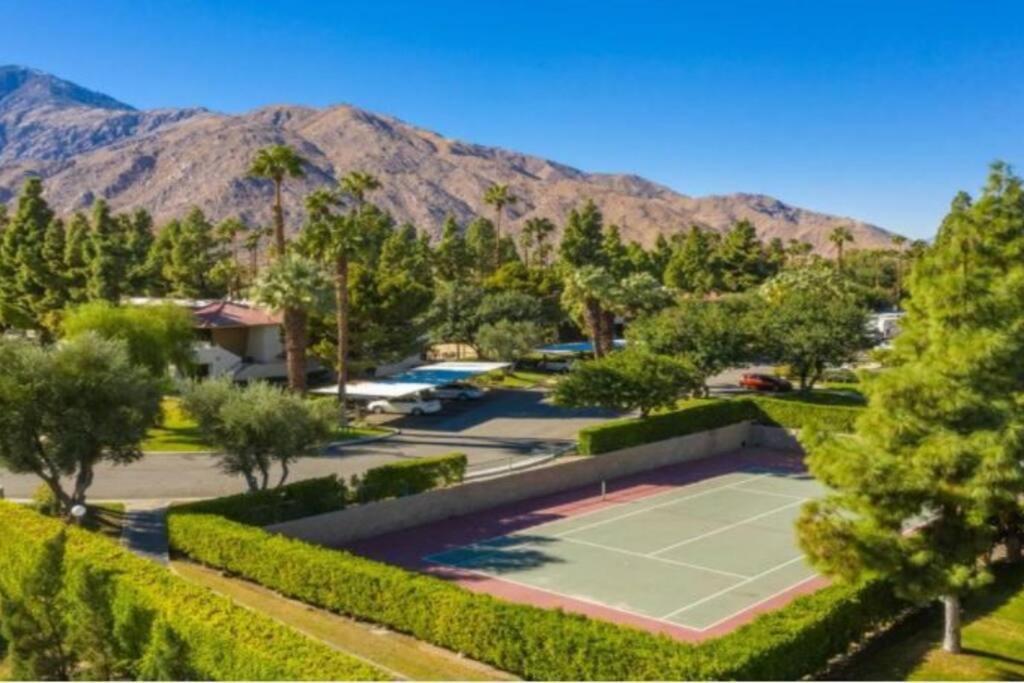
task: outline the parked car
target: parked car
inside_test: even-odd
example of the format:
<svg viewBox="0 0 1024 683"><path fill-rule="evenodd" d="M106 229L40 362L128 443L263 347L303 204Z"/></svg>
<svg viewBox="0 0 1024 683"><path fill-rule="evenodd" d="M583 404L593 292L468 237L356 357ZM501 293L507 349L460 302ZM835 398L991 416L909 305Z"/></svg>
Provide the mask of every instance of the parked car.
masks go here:
<svg viewBox="0 0 1024 683"><path fill-rule="evenodd" d="M451 399L463 401L468 400L474 400L482 398L485 394L484 390L471 384L463 382L453 382L446 384L437 386L430 392L432 396L441 399Z"/></svg>
<svg viewBox="0 0 1024 683"><path fill-rule="evenodd" d="M744 388L755 391L776 392L784 392L791 391L793 387L791 382L784 378L772 375L756 373L747 373L742 375L738 385Z"/></svg>
<svg viewBox="0 0 1024 683"><path fill-rule="evenodd" d="M544 372L562 373L569 372L575 362L575 359L545 359L537 363L537 368Z"/></svg>
<svg viewBox="0 0 1024 683"><path fill-rule="evenodd" d="M372 401L368 404L368 410L375 414L390 413L417 415L432 414L440 412L442 408L440 400L417 397L404 397L402 398L380 399Z"/></svg>

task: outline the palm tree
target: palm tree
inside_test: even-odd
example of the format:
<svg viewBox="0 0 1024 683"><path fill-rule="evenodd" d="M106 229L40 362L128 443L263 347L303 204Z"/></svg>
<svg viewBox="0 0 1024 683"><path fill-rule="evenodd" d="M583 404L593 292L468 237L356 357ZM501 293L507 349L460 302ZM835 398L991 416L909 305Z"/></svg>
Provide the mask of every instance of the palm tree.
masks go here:
<svg viewBox="0 0 1024 683"><path fill-rule="evenodd" d="M519 199L511 193L507 185L501 184L492 184L486 191L483 198L484 203L493 206L495 210L496 254L496 264L500 266L501 244L501 224L504 207L515 203Z"/></svg>
<svg viewBox="0 0 1024 683"><path fill-rule="evenodd" d="M342 425L346 420L345 407L348 372L349 337L349 300L348 277L350 257L360 241L359 224L367 194L380 187L380 182L373 175L359 171L352 171L341 178L337 190L319 190L311 194L306 201L309 218L305 239L307 245L313 252L330 261L334 271L334 290L337 332L337 386ZM346 197L352 200L354 208L346 215L340 215L334 212L334 208L340 206Z"/></svg>
<svg viewBox="0 0 1024 683"><path fill-rule="evenodd" d="M554 232L556 227L552 221L546 218L539 218L535 217L527 220L524 224L522 232L523 253L524 263L530 267L530 247L536 247L535 255L541 266L545 265L546 257L546 247L545 243L550 234Z"/></svg>
<svg viewBox="0 0 1024 683"><path fill-rule="evenodd" d="M300 178L305 176L303 168L306 161L295 152L291 147L284 145L275 145L259 149L252 161L248 172L249 176L271 180L274 184L275 194L273 209L275 246L277 257L284 256L286 246L282 200L282 188L285 177Z"/></svg>
<svg viewBox="0 0 1024 683"><path fill-rule="evenodd" d="M848 243L852 243L854 240L853 234L849 228L845 226L837 226L831 232L829 236L829 240L836 247L837 261L837 267L841 272L843 265L844 244Z"/></svg>
<svg viewBox="0 0 1024 683"><path fill-rule="evenodd" d="M283 313L284 321L286 362L289 388L299 393L306 389L306 350L308 343L307 323L310 311L328 308L330 285L326 275L317 263L294 253L286 253L267 268L254 288L254 298L259 302Z"/></svg>

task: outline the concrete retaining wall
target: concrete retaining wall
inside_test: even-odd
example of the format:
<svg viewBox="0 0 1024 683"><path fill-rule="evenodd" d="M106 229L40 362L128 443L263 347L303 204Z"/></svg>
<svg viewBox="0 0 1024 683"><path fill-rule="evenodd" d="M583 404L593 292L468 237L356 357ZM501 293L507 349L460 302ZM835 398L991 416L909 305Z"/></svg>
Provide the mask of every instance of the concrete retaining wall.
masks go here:
<svg viewBox="0 0 1024 683"><path fill-rule="evenodd" d="M486 480L469 482L448 488L433 490L410 496L358 505L340 511L314 516L270 526L268 531L318 544L334 546L535 497L559 492L665 466L727 453L748 445L752 425L744 422L712 430L590 457L578 457L556 462L552 465Z"/></svg>
<svg viewBox="0 0 1024 683"><path fill-rule="evenodd" d="M797 438L799 430L751 424L748 433L748 445L784 451L802 451L802 447Z"/></svg>

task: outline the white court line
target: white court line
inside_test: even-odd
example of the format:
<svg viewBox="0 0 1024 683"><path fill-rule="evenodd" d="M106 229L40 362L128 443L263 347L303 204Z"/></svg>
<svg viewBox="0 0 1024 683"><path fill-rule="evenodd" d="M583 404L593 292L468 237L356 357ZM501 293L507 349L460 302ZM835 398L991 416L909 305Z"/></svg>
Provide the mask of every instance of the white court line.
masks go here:
<svg viewBox="0 0 1024 683"><path fill-rule="evenodd" d="M429 558L463 549L477 549L486 550L488 555L494 553L481 545L526 532L533 533L540 529L551 525L585 518L614 508L606 506L582 514L568 516L542 523L516 531L485 538L468 544L433 554ZM608 522L642 513L648 510L654 509L691 499L708 493L769 476L772 473L765 473L736 482L719 486L673 500L669 502L641 509L637 509L614 518L590 525L551 535L550 538L560 538L567 534L586 529ZM674 488L624 504L642 503L671 494L676 494L698 484L709 480L697 482ZM731 472L717 478L739 473Z"/></svg>
<svg viewBox="0 0 1024 683"><path fill-rule="evenodd" d="M604 550L655 561L689 568L739 579L746 579L750 576L712 568L680 561L657 557L651 555L578 539L562 537L558 540L596 548Z"/></svg>
<svg viewBox="0 0 1024 683"><path fill-rule="evenodd" d="M699 605L726 594L737 588L748 584L796 562L804 560L804 555L799 556L773 567L732 586L707 596L687 605L662 616L661 619L667 620L671 617L681 613Z"/></svg>
<svg viewBox="0 0 1024 683"><path fill-rule="evenodd" d="M669 621L664 619L627 608L606 603L580 596L565 593L531 584L518 581L484 571L466 568L449 564L449 567L462 571L498 581L504 582L534 591L538 591L566 599L587 604L614 612L620 612L651 621L662 623L673 627L696 631L700 629Z"/></svg>
<svg viewBox="0 0 1024 683"><path fill-rule="evenodd" d="M678 503L690 500L733 487L733 486L762 478L769 475L764 474L751 477L742 481L715 487L663 503L624 513L620 515L552 535L556 538L561 538L567 535L587 530L623 519L648 512L659 508L674 505Z"/></svg>
<svg viewBox="0 0 1024 683"><path fill-rule="evenodd" d="M795 502L771 509L767 511L725 526L720 527L699 535L670 545L650 553L650 556L654 557L661 553L716 535L720 533L758 520L783 510L803 504L804 498Z"/></svg>
<svg viewBox="0 0 1024 683"><path fill-rule="evenodd" d="M800 580L795 583L772 594L738 610L718 620L707 626L700 628L689 626L684 626L687 628L693 628L702 632L709 630L733 618L757 607L777 597L795 589L804 584L819 577L816 573L812 575Z"/></svg>
<svg viewBox="0 0 1024 683"><path fill-rule="evenodd" d="M737 485L733 485L732 488L738 491L755 493L762 495L787 498L794 499L807 500L807 497L768 491L745 487L741 487Z"/></svg>

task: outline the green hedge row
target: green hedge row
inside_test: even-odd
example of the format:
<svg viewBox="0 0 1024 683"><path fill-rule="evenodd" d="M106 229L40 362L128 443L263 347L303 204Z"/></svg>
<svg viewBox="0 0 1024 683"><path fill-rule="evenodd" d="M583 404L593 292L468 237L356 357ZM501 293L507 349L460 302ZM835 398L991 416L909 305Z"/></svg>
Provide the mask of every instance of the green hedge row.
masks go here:
<svg viewBox="0 0 1024 683"><path fill-rule="evenodd" d="M668 413L653 415L643 418L625 418L581 429L578 438L578 449L581 454L594 455L691 434L745 421L774 426L798 429L812 424L831 431L850 432L862 408L814 404L766 397L754 397L738 399L704 402Z"/></svg>
<svg viewBox="0 0 1024 683"><path fill-rule="evenodd" d="M156 564L136 557L110 540L78 528L67 528L68 538L65 560L70 568L82 563L111 577L116 595L131 600L139 607L164 620L186 644L189 668L204 680L372 680L385 678L384 674L360 661L307 638L268 618L237 606L228 599L182 580ZM40 515L24 507L0 501L0 580L16 576L27 559L36 555L43 542L57 534L64 525L58 520Z"/></svg>
<svg viewBox="0 0 1024 683"><path fill-rule="evenodd" d="M353 500L361 503L412 494L463 481L468 462L467 457L459 452L447 455L397 462L368 470L362 478L353 477L354 491L350 491L336 475L310 479L263 491L245 493L185 504L178 509L200 514L214 515L247 525L265 526L342 509Z"/></svg>
<svg viewBox="0 0 1024 683"><path fill-rule="evenodd" d="M209 515L198 515L174 509L168 519L172 547L202 563L224 569L296 599L349 616L378 623L524 677L537 680L746 679L797 679L817 671L866 633L892 617L903 607L881 583L858 587L833 586L797 600L721 638L694 645L642 631L565 612L505 602L440 579L411 572L340 551L317 547Z"/></svg>
<svg viewBox="0 0 1024 683"><path fill-rule="evenodd" d="M817 404L793 400L763 397L756 397L749 399L756 405L758 414L754 420L760 424L797 429L813 425L818 428L834 432L849 433L853 431L856 419L864 411L863 407L853 406Z"/></svg>
<svg viewBox="0 0 1024 683"><path fill-rule="evenodd" d="M360 478L353 478L354 497L357 502L366 502L409 495L463 481L468 462L467 456L458 452L446 455L414 459L389 464L370 469Z"/></svg>
<svg viewBox="0 0 1024 683"><path fill-rule="evenodd" d="M335 475L300 481L277 488L245 493L191 503L183 506L194 512L215 515L241 523L258 526L263 526L338 510L344 508L348 499L347 486Z"/></svg>

